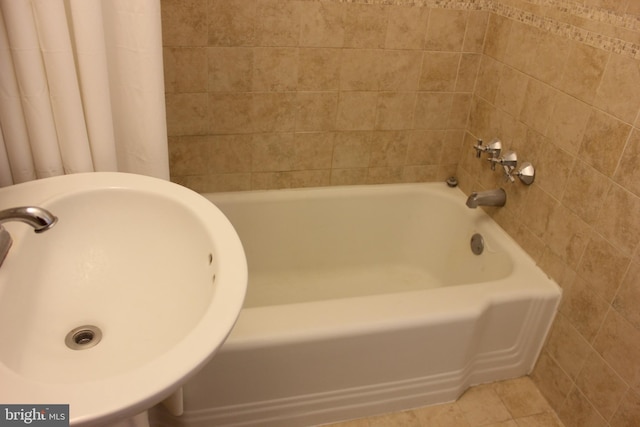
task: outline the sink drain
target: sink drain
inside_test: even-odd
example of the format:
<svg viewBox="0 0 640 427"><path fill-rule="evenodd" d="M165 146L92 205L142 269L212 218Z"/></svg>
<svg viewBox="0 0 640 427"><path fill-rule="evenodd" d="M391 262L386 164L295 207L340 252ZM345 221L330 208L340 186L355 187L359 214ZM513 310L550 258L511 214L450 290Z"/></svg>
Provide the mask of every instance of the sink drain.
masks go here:
<svg viewBox="0 0 640 427"><path fill-rule="evenodd" d="M85 325L72 330L66 335L65 344L70 348L74 350L81 350L93 347L101 341L102 337L102 332L98 327L91 325Z"/></svg>

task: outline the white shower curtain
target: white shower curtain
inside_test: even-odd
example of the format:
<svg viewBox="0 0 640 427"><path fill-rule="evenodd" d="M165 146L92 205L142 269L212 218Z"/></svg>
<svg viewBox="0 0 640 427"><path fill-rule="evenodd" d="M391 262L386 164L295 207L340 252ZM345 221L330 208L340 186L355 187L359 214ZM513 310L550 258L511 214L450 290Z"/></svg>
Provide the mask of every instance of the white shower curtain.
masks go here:
<svg viewBox="0 0 640 427"><path fill-rule="evenodd" d="M143 174L168 179L169 175L163 73L160 10L160 0L0 0L0 186L62 174L96 171L119 171Z"/></svg>

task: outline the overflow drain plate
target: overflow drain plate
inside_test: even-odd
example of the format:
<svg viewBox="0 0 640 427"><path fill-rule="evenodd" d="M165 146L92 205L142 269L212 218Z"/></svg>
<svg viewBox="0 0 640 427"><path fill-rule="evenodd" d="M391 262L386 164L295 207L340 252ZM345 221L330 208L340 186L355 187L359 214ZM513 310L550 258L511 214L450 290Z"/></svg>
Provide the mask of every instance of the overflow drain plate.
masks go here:
<svg viewBox="0 0 640 427"><path fill-rule="evenodd" d="M70 349L77 350L82 350L92 348L100 342L102 338L102 332L97 326L91 325L85 325L73 329L65 336L65 343Z"/></svg>

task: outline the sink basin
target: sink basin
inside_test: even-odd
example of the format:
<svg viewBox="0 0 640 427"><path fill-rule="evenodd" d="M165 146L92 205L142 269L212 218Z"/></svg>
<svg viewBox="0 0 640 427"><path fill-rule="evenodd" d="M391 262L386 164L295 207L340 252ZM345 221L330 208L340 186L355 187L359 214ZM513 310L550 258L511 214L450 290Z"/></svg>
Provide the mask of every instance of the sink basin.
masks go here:
<svg viewBox="0 0 640 427"><path fill-rule="evenodd" d="M119 173L91 173L68 175L29 182L0 189L0 209L29 205L47 209L59 218L54 228L37 234L27 225L16 221L3 224L13 238L13 244L0 269L0 399L3 404L69 404L71 425L93 425L118 421L143 411L169 396L210 359L229 334L240 312L247 285L246 259L238 236L226 217L211 203L196 193L170 182L139 175Z"/></svg>

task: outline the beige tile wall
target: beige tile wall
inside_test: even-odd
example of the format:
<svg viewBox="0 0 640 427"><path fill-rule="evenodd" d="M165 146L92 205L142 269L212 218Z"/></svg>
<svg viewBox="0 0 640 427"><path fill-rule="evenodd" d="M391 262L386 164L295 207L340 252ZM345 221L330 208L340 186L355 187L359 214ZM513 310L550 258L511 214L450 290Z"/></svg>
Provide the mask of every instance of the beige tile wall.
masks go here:
<svg viewBox="0 0 640 427"><path fill-rule="evenodd" d="M162 0L166 85L172 180L200 191L213 191L367 183L440 180L456 171L464 191L504 185L508 192L507 207L489 212L564 289L563 302L550 337L532 377L567 426L640 426L640 79L640 3L636 0L361 0L298 1L294 0ZM520 159L532 161L539 171L534 186L503 184L502 177L472 155L475 138L501 137L507 149L516 149Z"/></svg>
<svg viewBox="0 0 640 427"><path fill-rule="evenodd" d="M200 191L217 191L329 185L441 180L455 173L468 116L489 12L457 7L437 8L415 5L360 4L356 2L276 0L162 0L165 53L166 94L172 180Z"/></svg>
<svg viewBox="0 0 640 427"><path fill-rule="evenodd" d="M465 190L506 185L509 200L505 208L490 213L564 289L563 300L552 333L532 376L566 426L640 426L640 122L640 74L638 2L506 1L494 4L489 24L458 175ZM530 160L539 168L536 183L530 187L503 183L500 172L493 173L473 156L475 137L501 136L507 148L515 148L521 160Z"/></svg>

